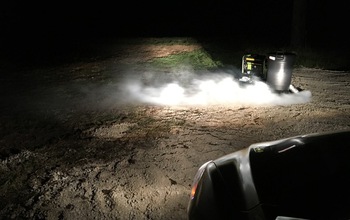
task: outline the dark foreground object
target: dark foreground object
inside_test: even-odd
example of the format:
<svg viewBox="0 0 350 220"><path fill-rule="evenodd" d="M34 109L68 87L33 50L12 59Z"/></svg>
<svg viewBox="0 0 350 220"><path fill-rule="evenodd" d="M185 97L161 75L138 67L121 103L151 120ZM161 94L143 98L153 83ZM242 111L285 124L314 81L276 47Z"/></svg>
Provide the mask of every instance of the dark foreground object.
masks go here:
<svg viewBox="0 0 350 220"><path fill-rule="evenodd" d="M327 219L331 220L350 219L350 130L327 133L308 134L270 142L254 144L247 148L206 163L199 169L195 177L188 207L188 216L190 220L197 219L225 219L248 220L257 219L261 220L280 219Z"/></svg>

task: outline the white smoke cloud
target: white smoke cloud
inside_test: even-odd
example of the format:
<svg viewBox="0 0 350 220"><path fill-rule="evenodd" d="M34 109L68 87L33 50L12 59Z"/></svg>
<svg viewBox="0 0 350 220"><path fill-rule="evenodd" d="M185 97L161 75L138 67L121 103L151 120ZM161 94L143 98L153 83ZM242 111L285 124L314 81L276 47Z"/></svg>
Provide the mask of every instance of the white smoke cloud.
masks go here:
<svg viewBox="0 0 350 220"><path fill-rule="evenodd" d="M241 82L232 74L226 72L204 73L195 73L187 71L177 72L175 74L161 75L162 80L157 79L157 74L147 73L143 79L147 79L147 84L141 79L134 79L123 83L124 87L128 94L130 100L159 105L181 106L182 105L263 105L267 106L276 105L288 105L306 103L311 100L311 91L303 91L296 93L283 93L279 94L274 91L263 81L256 80L251 84Z"/></svg>
<svg viewBox="0 0 350 220"><path fill-rule="evenodd" d="M164 106L208 106L212 105L243 106L264 106L287 105L306 103L311 100L311 92L306 90L296 93L278 94L274 91L264 82L257 80L252 84L245 84L238 81L240 70L234 69L222 71L208 72L196 72L190 69L184 68L169 72L151 71L140 72L136 70L131 71L123 69L115 72L115 78L104 81L75 81L49 88L42 91L38 90L38 94L30 98L25 98L31 102L22 102L28 107L51 109L67 112L67 115L76 110L101 110L112 109L119 106L128 105L150 104ZM33 94L28 93L29 96Z"/></svg>

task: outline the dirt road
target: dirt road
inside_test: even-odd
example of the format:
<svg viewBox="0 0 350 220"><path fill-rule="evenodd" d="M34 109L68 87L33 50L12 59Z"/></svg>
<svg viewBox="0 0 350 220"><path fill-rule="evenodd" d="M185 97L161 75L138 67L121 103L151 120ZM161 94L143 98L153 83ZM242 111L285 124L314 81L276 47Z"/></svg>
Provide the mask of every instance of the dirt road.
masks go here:
<svg viewBox="0 0 350 220"><path fill-rule="evenodd" d="M147 84L147 74L158 74L161 70L142 69L142 65L133 68L133 63L159 56L165 56L182 51L189 51L188 47L174 46L168 47L155 48L128 48L127 56L120 54L105 60L86 62L53 69L41 69L19 73L11 77L2 79L4 85L1 90L2 106L0 135L0 219L177 219L187 219L186 211L192 180L199 166L205 162L246 147L253 143L278 139L301 134L348 129L350 128L350 73L316 69L298 68L293 71L293 85L311 93L309 101L285 105L275 104L258 106L242 103L195 105L162 105L137 102L137 97L126 101L126 94L121 92L123 85L114 81L122 82L125 76L141 77ZM124 77L110 77L122 71Z"/></svg>

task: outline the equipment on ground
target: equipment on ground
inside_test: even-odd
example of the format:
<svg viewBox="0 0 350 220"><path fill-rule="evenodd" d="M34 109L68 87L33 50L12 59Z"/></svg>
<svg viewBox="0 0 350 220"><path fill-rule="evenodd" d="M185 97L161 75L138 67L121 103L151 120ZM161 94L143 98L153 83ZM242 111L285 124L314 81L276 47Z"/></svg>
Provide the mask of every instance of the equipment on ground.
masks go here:
<svg viewBox="0 0 350 220"><path fill-rule="evenodd" d="M243 83L253 83L258 80L266 82L272 89L278 93L297 93L300 91L292 85L292 76L293 66L295 62L296 57L296 53L286 52L274 52L267 55L251 54L247 54L242 57L242 73L241 78L238 80Z"/></svg>

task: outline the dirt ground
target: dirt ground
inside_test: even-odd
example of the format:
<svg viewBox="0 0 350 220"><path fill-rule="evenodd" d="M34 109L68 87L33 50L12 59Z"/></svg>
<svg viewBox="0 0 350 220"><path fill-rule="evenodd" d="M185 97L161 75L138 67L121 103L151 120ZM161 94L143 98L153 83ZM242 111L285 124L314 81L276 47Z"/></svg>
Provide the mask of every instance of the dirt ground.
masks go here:
<svg viewBox="0 0 350 220"><path fill-rule="evenodd" d="M249 104L167 105L148 104L129 99L128 94L122 92L124 79L131 76L135 78L140 77L146 84L149 79L146 73L161 76L171 71L162 69L152 70L140 63L154 58L196 49L199 45L189 46L184 45L156 46L135 45L123 48L107 59L71 64L56 68L44 68L33 70L16 72L6 77L2 74L0 129L0 219L183 219L187 219L186 210L193 178L200 165L207 161L241 149L258 142L274 140L301 134L350 129L350 73L304 68L300 67L293 70L292 84L301 89L311 91L311 99L307 102L284 105L279 104L258 106Z"/></svg>

